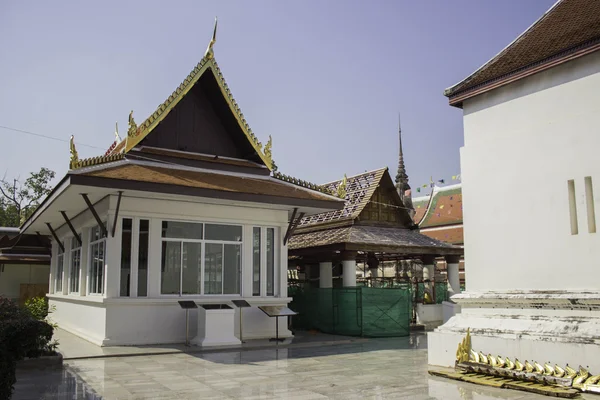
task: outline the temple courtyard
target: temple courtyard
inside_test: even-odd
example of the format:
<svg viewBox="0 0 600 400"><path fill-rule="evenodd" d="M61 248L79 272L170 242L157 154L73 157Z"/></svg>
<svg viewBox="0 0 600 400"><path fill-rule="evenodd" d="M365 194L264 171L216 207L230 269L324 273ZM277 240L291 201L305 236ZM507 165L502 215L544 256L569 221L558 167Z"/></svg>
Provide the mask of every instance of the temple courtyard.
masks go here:
<svg viewBox="0 0 600 400"><path fill-rule="evenodd" d="M263 348L193 353L174 348L170 353L160 354L150 348L129 349L129 353L96 354L84 359L85 347L81 345L70 360L67 354L62 368L39 370L19 370L14 400L61 399L110 400L115 399L271 399L418 399L542 399L546 397L523 392L491 388L436 378L427 373L427 342L425 334L414 333L408 338L394 338L346 340L338 336L324 341L325 336L302 340L276 348L272 346ZM61 345L66 346L70 339L66 337Z"/></svg>

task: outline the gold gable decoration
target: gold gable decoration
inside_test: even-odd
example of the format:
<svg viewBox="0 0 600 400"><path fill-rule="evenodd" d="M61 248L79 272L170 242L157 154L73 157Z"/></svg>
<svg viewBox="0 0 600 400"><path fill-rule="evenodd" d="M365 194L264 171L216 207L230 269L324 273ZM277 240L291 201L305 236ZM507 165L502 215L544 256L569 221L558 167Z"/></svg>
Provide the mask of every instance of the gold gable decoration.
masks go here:
<svg viewBox="0 0 600 400"><path fill-rule="evenodd" d="M576 370L567 365L563 368L556 364L552 365L549 361L543 364L533 361L520 362L516 357L514 361L508 357L496 356L472 350L470 330L468 328L466 336L458 345L456 356L455 372L431 370L428 372L432 375L483 385L524 391L565 398L573 398L578 397L580 392L600 393L600 375L591 375L587 368L581 366Z"/></svg>
<svg viewBox="0 0 600 400"><path fill-rule="evenodd" d="M79 161L78 153L77 152L74 141L74 137L75 136L71 135L70 140L70 169L74 169L78 163Z"/></svg>
<svg viewBox="0 0 600 400"><path fill-rule="evenodd" d="M342 198L340 199L345 199L347 195L347 189L346 191L347 183L347 177L345 173L343 179L339 185L337 189L337 197Z"/></svg>
<svg viewBox="0 0 600 400"><path fill-rule="evenodd" d="M264 152L258 139L253 133L249 126L232 94L214 57L213 47L216 41L217 20L215 18L215 25L212 37L204 56L200 61L171 95L162 103L157 108L147 119L138 126L133 119L132 113L130 113L128 133L124 153L128 152L147 136L169 113L183 98L192 88L206 71L210 69L215 77L218 85L231 111L237 120L239 125L250 144L267 167L272 171L276 168L272 160L271 149L266 146Z"/></svg>
<svg viewBox="0 0 600 400"><path fill-rule="evenodd" d="M334 193L326 188L322 186L317 185L307 181L301 180L291 176L283 174L276 171L273 173L273 177L279 180L290 183L310 189L315 190L328 195L334 195Z"/></svg>

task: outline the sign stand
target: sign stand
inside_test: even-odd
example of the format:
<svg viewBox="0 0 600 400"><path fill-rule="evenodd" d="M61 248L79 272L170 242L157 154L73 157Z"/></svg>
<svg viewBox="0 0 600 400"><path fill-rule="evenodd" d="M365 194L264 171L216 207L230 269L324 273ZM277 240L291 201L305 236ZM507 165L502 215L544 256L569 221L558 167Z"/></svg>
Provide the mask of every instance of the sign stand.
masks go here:
<svg viewBox="0 0 600 400"><path fill-rule="evenodd" d="M232 303L239 308L240 319L239 322L239 330L240 336L239 338L242 344L246 342L243 339L243 327L242 329L243 323L243 319L242 314L243 308L251 307L251 306L247 301L243 300L232 300Z"/></svg>
<svg viewBox="0 0 600 400"><path fill-rule="evenodd" d="M185 309L186 313L186 337L185 346L189 347L189 310L198 308L198 307L194 301L178 301L179 304L182 309Z"/></svg>
<svg viewBox="0 0 600 400"><path fill-rule="evenodd" d="M258 308L270 317L276 318L276 337L268 340L270 341L274 341L278 344L280 341L284 341L284 338L279 338L279 334L278 323L279 317L283 317L297 315L298 313L292 310L285 306L260 306Z"/></svg>

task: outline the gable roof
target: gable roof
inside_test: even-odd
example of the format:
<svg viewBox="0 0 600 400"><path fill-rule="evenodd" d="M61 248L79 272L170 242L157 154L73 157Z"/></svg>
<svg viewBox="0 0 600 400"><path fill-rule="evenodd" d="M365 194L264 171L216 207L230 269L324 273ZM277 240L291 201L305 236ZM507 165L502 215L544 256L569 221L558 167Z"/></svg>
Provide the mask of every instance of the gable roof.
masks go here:
<svg viewBox="0 0 600 400"><path fill-rule="evenodd" d="M448 97L451 105L461 107L463 100L489 90L540 71L600 49L600 0L560 0L539 19L524 32L498 54L469 76L453 86L445 90L444 94Z"/></svg>
<svg viewBox="0 0 600 400"><path fill-rule="evenodd" d="M444 187L440 187L434 186L433 191L431 196L417 198L413 199L413 204L416 212L413 218L421 229L433 227L445 226L463 224L462 195L462 188L461 184L457 184Z"/></svg>
<svg viewBox="0 0 600 400"><path fill-rule="evenodd" d="M346 178L345 191L346 191L345 204L343 209L313 215L302 219L298 227L297 231L310 226L317 226L334 224L346 221L351 221L358 217L379 185L383 176L388 171L387 167ZM326 190L331 193L337 193L344 180L343 179L321 185Z"/></svg>
<svg viewBox="0 0 600 400"><path fill-rule="evenodd" d="M125 139L118 143L113 143L105 155L110 155L120 153L127 153L137 145L153 131L185 97L200 80L204 75L211 74L214 78L221 94L241 130L258 157L271 171L275 168L271 155L271 140L264 146L253 133L242 113L240 108L235 100L211 51L207 52L204 56L183 81L160 106L138 126L135 122L131 113L128 132Z"/></svg>

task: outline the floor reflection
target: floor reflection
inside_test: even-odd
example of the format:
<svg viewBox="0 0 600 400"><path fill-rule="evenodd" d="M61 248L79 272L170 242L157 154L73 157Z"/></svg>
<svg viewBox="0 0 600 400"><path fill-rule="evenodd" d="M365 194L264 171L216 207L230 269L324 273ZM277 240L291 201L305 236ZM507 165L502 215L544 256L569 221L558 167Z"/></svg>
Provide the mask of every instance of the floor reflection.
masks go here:
<svg viewBox="0 0 600 400"><path fill-rule="evenodd" d="M39 370L19 370L16 378L18 378L12 400L101 400L103 399L74 372L67 367L60 368Z"/></svg>

